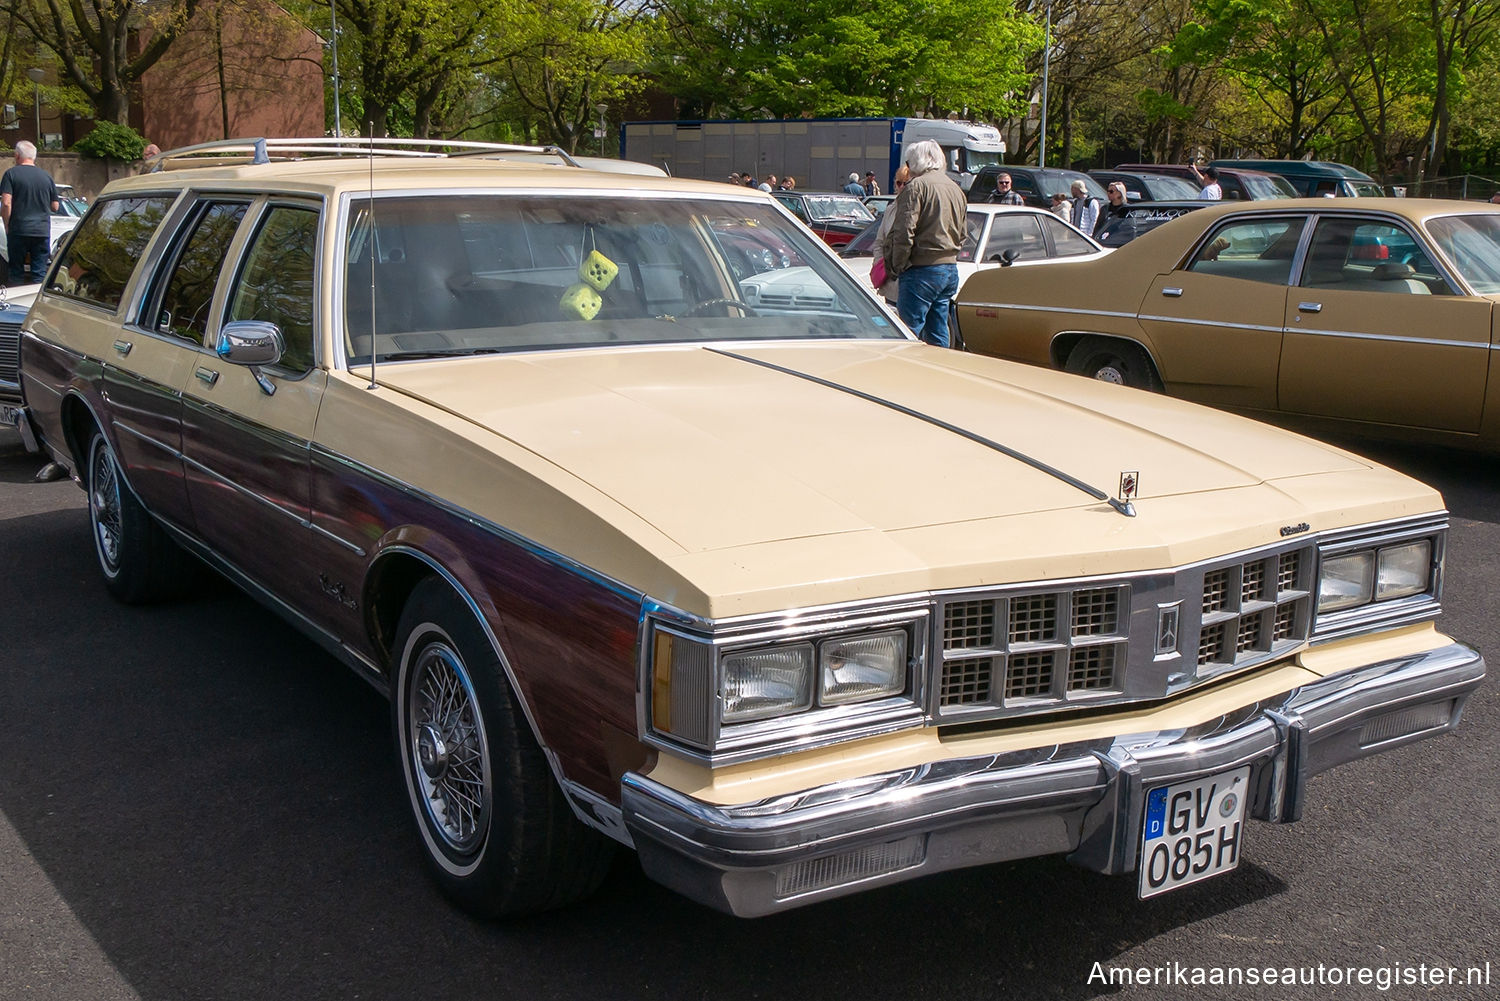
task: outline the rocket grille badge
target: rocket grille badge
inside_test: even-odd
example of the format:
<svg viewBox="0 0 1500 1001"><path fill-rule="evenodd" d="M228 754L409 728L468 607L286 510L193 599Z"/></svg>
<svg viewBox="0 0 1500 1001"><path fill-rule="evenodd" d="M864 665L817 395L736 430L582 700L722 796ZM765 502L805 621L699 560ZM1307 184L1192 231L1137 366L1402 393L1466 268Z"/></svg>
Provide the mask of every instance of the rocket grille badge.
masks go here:
<svg viewBox="0 0 1500 1001"><path fill-rule="evenodd" d="M1139 473L1135 471L1125 471L1120 474L1120 481L1118 499L1122 501L1130 501L1137 498L1139 486Z"/></svg>

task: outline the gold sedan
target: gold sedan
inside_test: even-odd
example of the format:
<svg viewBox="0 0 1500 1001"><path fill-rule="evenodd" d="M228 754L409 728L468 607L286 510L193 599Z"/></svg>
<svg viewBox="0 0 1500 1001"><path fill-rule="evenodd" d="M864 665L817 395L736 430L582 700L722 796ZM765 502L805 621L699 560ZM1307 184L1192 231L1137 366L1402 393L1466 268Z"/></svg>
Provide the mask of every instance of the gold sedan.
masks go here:
<svg viewBox="0 0 1500 1001"><path fill-rule="evenodd" d="M1495 301L1500 297L1500 208L1453 200L1360 199L1357 203L1319 199L1223 204L1171 221L1100 260L978 273L961 288L957 309L963 342L970 351L1029 362L1223 407L1330 428L1354 429L1491 450L1500 449L1500 378L1492 379Z"/></svg>

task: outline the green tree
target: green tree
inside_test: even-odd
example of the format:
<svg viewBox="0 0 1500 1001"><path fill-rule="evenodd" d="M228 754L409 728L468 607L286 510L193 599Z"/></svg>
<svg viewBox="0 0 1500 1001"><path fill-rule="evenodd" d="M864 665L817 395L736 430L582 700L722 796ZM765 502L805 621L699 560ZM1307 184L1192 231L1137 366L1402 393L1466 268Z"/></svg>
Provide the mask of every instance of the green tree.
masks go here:
<svg viewBox="0 0 1500 1001"><path fill-rule="evenodd" d="M109 0L0 0L0 11L56 57L62 78L85 94L98 120L127 125L130 92L153 65L165 54L199 4L199 0L161 0L151 3Z"/></svg>
<svg viewBox="0 0 1500 1001"><path fill-rule="evenodd" d="M524 120L534 123L540 138L575 152L593 144L589 128L597 119L596 104L615 105L642 90L646 81L639 71L656 39L657 24L638 0L512 0L506 19L508 34L495 42L500 69L500 95Z"/></svg>
<svg viewBox="0 0 1500 1001"><path fill-rule="evenodd" d="M915 0L897 10L874 0L661 0L666 42L652 68L663 87L683 100L683 113L690 117L773 117L967 113L974 118L1011 114L1024 105L1031 80L1024 57L1040 48L1041 27L1017 11L1009 0Z"/></svg>

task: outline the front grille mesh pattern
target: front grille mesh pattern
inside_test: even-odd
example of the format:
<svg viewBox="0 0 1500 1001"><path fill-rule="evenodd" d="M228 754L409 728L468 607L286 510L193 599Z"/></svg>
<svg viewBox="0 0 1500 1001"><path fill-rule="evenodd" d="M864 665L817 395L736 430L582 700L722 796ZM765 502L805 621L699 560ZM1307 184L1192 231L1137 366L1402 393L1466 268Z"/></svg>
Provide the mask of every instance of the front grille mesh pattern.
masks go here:
<svg viewBox="0 0 1500 1001"><path fill-rule="evenodd" d="M18 383L19 349L21 324L0 321L0 381L11 383Z"/></svg>
<svg viewBox="0 0 1500 1001"><path fill-rule="evenodd" d="M999 595L973 600L953 600L944 604L942 623L942 671L937 685L939 707L1003 707L1118 692L1118 670L1124 662L1125 631L1128 624L1128 589L1122 586L1092 587L1069 590Z"/></svg>
<svg viewBox="0 0 1500 1001"><path fill-rule="evenodd" d="M1311 580L1315 565L1313 546L1268 550L1225 561L1115 581L963 593L940 601L941 637L933 686L939 718L978 719L1073 705L1161 697L1188 685L1280 656L1307 638L1312 620Z"/></svg>
<svg viewBox="0 0 1500 1001"><path fill-rule="evenodd" d="M1203 622L1197 654L1198 675L1203 676L1270 658L1277 650L1307 637L1311 615L1311 600L1305 575L1311 574L1311 550L1298 549L1213 569L1204 574Z"/></svg>

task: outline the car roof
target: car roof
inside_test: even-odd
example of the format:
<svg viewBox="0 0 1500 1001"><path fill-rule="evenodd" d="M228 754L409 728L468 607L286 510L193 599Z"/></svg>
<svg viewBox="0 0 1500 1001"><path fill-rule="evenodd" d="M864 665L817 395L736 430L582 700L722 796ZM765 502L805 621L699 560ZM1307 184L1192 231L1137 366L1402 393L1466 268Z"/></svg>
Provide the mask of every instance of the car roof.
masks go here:
<svg viewBox="0 0 1500 1001"><path fill-rule="evenodd" d="M1455 200L1414 198L1367 197L1356 199L1305 198L1258 200L1236 200L1174 203L1202 206L1202 210L1194 213L1194 218L1204 224L1209 224L1221 217L1233 215L1281 215L1300 212L1353 215L1385 214L1397 216L1414 223L1420 223L1428 219L1453 215L1500 214L1500 205ZM1142 211L1150 207L1174 204L1165 201L1139 205Z"/></svg>
<svg viewBox="0 0 1500 1001"><path fill-rule="evenodd" d="M368 159L343 157L261 163L240 163L154 171L110 183L107 194L212 186L224 190L271 190L333 196L348 192L450 189L481 189L501 187L684 193L755 199L770 199L766 193L717 181L702 181L617 171L603 171L554 163L481 157Z"/></svg>
<svg viewBox="0 0 1500 1001"><path fill-rule="evenodd" d="M1324 176L1336 176L1359 180L1375 180L1370 175L1351 166L1331 161L1277 160L1271 159L1243 159L1239 160L1216 160L1211 163L1219 168L1248 169L1279 174L1294 174Z"/></svg>

